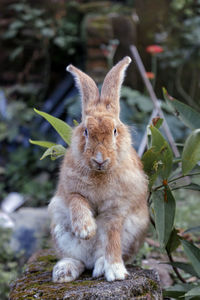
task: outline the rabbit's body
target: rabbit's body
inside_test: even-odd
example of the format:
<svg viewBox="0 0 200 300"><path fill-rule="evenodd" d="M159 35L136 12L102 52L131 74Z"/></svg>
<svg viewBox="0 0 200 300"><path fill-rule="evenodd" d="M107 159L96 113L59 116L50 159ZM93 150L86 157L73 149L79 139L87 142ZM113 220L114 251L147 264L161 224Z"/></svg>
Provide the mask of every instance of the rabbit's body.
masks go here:
<svg viewBox="0 0 200 300"><path fill-rule="evenodd" d="M93 96L98 95L96 89L90 91L94 99L86 105L83 98L84 110L82 123L74 129L71 146L66 153L61 169L59 182L57 191L49 206L49 210L52 217L52 236L62 258L56 265L53 272L53 280L59 282L74 280L82 273L85 267L90 269L94 268L93 273L94 278L105 274L107 280L124 279L127 274L123 261L128 261L137 251L144 238L148 224L147 191L148 181L142 169L141 163L131 144L131 139L128 129L118 118L118 110L108 101L110 97L99 100ZM82 83L82 72L73 67L73 73L77 72L78 80ZM126 58L116 65L113 69L121 63L121 73L128 62ZM86 93L89 99L90 93L81 86L82 94ZM86 74L85 80L89 80Z"/></svg>

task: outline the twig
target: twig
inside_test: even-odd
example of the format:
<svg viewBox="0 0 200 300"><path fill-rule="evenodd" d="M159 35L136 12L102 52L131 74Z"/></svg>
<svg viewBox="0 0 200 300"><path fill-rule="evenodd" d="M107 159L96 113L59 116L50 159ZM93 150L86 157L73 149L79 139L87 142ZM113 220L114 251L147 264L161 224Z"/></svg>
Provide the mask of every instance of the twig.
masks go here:
<svg viewBox="0 0 200 300"><path fill-rule="evenodd" d="M148 91L155 108L157 109L158 113L163 120L164 120L163 125L165 131L171 146L174 153L176 157L179 157L180 155L179 151L175 144L175 142L168 125L166 121L163 113L159 105L159 103L152 86L148 78L147 78L145 69L143 64L136 47L132 45L131 47L130 45L130 49L135 59L139 70L145 85Z"/></svg>
<svg viewBox="0 0 200 300"><path fill-rule="evenodd" d="M177 276L181 282L186 283L185 279L183 278L176 267L172 265L172 267ZM173 263L174 263L173 257L172 256L166 248L166 250L167 254L170 262Z"/></svg>
<svg viewBox="0 0 200 300"><path fill-rule="evenodd" d="M186 282L182 276L180 274L178 270L175 266L172 265L172 267L178 278L184 283L186 283ZM173 263L174 263L173 257L172 256L167 249L166 247L165 249L170 262ZM150 215L150 220L152 224L154 227L155 229L155 222L151 216Z"/></svg>

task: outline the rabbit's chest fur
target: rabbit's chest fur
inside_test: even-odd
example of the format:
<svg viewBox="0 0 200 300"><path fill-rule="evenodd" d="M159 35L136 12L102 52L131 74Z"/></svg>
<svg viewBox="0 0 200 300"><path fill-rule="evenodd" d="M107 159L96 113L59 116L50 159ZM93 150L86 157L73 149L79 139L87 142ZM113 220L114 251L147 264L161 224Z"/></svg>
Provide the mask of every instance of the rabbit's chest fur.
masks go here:
<svg viewBox="0 0 200 300"><path fill-rule="evenodd" d="M140 205L141 196L146 193L147 189L146 179L142 171L138 169L127 169L122 171L121 169L116 170L109 173L95 174L80 172L80 171L69 166L64 170L65 176L62 176L62 186L65 191L65 198L69 194L73 193L77 193L81 195L87 199L89 203L95 214L105 213L116 213L120 211L120 215L125 215L129 212L130 208L134 210Z"/></svg>

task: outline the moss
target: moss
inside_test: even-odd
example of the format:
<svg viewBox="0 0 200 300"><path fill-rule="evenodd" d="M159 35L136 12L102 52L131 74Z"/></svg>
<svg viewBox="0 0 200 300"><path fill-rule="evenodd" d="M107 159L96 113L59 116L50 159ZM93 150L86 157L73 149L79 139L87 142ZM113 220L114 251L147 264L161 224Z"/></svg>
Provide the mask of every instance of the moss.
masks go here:
<svg viewBox="0 0 200 300"><path fill-rule="evenodd" d="M148 279L149 284L152 290L154 290L158 289L158 284L154 281L150 279Z"/></svg>
<svg viewBox="0 0 200 300"><path fill-rule="evenodd" d="M69 299L75 299L81 295L85 299L89 299L94 296L98 295L99 299L105 293L108 297L116 293L122 295L127 295L127 290L134 296L139 299L145 299L151 296L151 299L157 299L153 296L159 291L159 286L156 282L156 280L149 269L144 271L138 268L131 266L130 267L132 279L130 277L127 281L118 281L111 283L106 282L103 278L99 279L93 279L89 271L85 272L77 281L66 283L53 283L51 277L51 272L56 260L56 256L50 251L45 250L42 252L35 256L33 260L29 262L23 277L17 280L12 289L10 296L10 300L22 300L39 298L37 299L56 299L63 299L64 295L69 295Z"/></svg>
<svg viewBox="0 0 200 300"><path fill-rule="evenodd" d="M56 256L54 255L49 254L49 255L42 256L38 257L38 261L40 262L55 263L57 260Z"/></svg>

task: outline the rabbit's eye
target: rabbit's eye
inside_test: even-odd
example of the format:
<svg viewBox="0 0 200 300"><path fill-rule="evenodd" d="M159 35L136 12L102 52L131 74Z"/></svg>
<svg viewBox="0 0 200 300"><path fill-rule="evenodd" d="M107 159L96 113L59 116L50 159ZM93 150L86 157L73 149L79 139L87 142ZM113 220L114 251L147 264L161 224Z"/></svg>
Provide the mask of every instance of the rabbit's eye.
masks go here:
<svg viewBox="0 0 200 300"><path fill-rule="evenodd" d="M84 136L88 137L86 136L88 136L88 131L86 127L84 131Z"/></svg>
<svg viewBox="0 0 200 300"><path fill-rule="evenodd" d="M117 134L117 129L115 127L114 132L115 137Z"/></svg>

